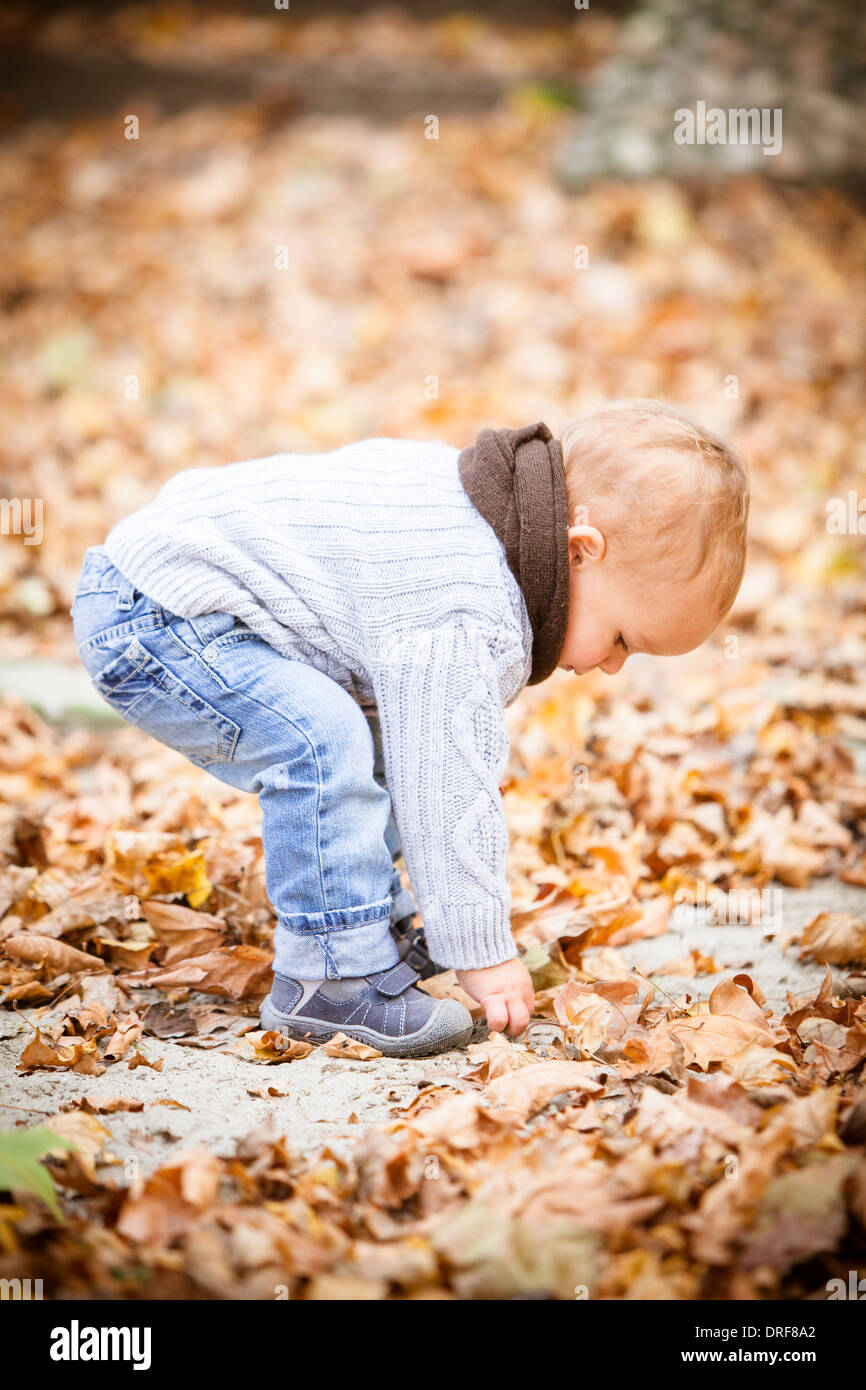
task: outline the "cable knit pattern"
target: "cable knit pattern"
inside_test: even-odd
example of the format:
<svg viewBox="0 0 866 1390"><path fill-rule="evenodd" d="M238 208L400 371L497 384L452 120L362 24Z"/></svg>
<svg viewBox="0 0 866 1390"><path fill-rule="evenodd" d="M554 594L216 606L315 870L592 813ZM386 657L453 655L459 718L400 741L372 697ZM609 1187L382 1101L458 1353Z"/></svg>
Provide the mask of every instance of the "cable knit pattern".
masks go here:
<svg viewBox="0 0 866 1390"><path fill-rule="evenodd" d="M509 743L502 715L502 694L523 679L525 662L522 649L503 647L498 664L492 648L497 637L465 614L451 622L402 640L374 674L387 776L407 866L434 958L447 965L468 969L497 963L517 954L510 929L510 891L506 876L508 834L499 787L506 767Z"/></svg>
<svg viewBox="0 0 866 1390"><path fill-rule="evenodd" d="M510 892L505 873L508 837L499 788L510 748L503 712L527 682L531 668L532 632L525 603L496 534L471 503L459 481L457 449L435 442L373 438L318 455L286 454L216 468L184 471L166 483L152 503L118 523L104 542L109 558L137 588L168 610L188 619L210 612L229 612L285 656L310 662L349 691L363 707L378 705L388 786L405 858L434 958L456 968L486 967L516 954L510 927Z"/></svg>

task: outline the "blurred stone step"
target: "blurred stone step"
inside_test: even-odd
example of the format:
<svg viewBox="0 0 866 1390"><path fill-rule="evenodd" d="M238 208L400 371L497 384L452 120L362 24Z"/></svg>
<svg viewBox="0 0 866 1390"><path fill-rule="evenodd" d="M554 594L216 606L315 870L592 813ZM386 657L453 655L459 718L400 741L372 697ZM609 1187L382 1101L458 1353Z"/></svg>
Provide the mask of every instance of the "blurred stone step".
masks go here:
<svg viewBox="0 0 866 1390"><path fill-rule="evenodd" d="M44 658L29 658L16 660L0 660L0 696L14 695L53 723L82 723L95 727L119 726L124 721L99 697L82 665Z"/></svg>
<svg viewBox="0 0 866 1390"><path fill-rule="evenodd" d="M398 69L391 64L340 66L263 57L197 66L167 63L161 66L126 56L75 51L62 54L32 48L0 56L0 86L6 111L23 120L138 111L141 102L154 102L162 113L170 116L197 106L250 102L269 104L277 121L315 113L335 116L356 114L375 120L398 120L408 115L483 110L499 102L508 83L483 72L459 72L440 65L410 66Z"/></svg>

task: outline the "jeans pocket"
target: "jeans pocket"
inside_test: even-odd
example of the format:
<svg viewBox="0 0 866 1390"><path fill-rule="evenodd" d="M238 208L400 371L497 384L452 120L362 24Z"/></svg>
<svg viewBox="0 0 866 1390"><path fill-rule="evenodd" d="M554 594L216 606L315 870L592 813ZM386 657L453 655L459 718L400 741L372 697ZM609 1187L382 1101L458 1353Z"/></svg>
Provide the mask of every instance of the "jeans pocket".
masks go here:
<svg viewBox="0 0 866 1390"><path fill-rule="evenodd" d="M198 767L207 767L214 763L231 761L240 731L239 725L215 709L136 640L132 639L102 670L93 676L94 685L105 700L126 720L158 740L182 753Z"/></svg>
<svg viewBox="0 0 866 1390"><path fill-rule="evenodd" d="M122 641L147 632L155 631L164 626L164 614L157 604L129 586L129 603L120 607L117 591L101 590L77 594L71 611L73 630L80 658L92 678L99 667L104 655L103 648L116 649Z"/></svg>

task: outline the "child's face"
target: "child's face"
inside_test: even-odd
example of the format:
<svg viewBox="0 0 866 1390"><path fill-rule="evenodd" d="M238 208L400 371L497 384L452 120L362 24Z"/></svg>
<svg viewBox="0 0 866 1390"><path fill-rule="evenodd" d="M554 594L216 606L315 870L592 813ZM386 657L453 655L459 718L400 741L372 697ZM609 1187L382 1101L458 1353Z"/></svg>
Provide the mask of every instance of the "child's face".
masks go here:
<svg viewBox="0 0 866 1390"><path fill-rule="evenodd" d="M629 653L651 652L657 655L677 655L689 652L706 640L716 625L711 618L710 587L703 575L687 584L661 579L657 585L638 579L615 566L607 555L605 537L595 526L583 525L569 527L570 593L569 620L559 666L580 675L595 667L611 675L619 671Z"/></svg>

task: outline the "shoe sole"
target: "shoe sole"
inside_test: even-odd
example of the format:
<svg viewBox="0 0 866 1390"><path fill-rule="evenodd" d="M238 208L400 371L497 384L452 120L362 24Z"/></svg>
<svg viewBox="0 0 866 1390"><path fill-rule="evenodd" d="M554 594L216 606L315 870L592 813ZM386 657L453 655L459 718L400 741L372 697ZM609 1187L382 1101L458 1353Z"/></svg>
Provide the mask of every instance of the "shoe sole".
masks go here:
<svg viewBox="0 0 866 1390"><path fill-rule="evenodd" d="M424 1031L397 1038L387 1037L362 1026L331 1024L298 1016L288 1016L280 1013L271 1005L269 996L263 1001L260 1011L260 1020L264 1030L275 1030L292 1039L317 1044L328 1042L338 1032L379 1050L383 1055L404 1058L431 1056L448 1050L466 1047L473 1033L472 1021L457 1029L445 1025L443 1032L436 1036L436 1014Z"/></svg>

